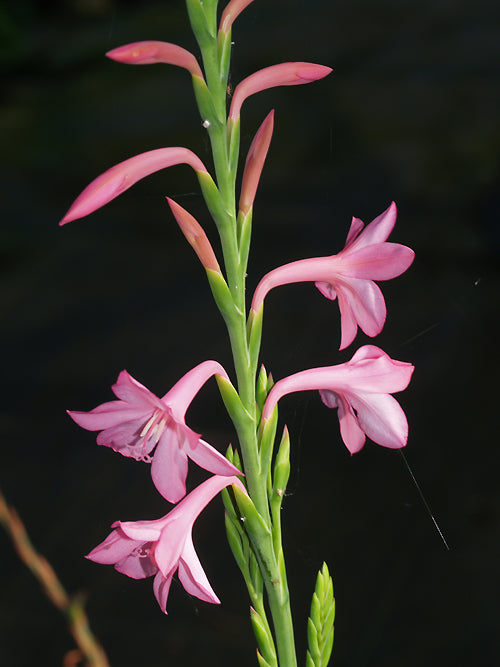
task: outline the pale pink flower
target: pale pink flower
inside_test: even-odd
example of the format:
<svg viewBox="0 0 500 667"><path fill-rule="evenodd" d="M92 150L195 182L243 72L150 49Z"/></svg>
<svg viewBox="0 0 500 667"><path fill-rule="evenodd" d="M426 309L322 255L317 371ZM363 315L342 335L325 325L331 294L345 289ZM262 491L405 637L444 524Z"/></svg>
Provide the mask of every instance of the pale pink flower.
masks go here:
<svg viewBox="0 0 500 667"><path fill-rule="evenodd" d="M237 477L224 477L216 475L199 485L165 516L158 520L125 522L118 521L112 524L113 530L106 539L88 554L87 558L97 563L114 565L116 570L134 579L141 579L155 575L153 586L155 597L165 614L168 595L173 575L178 571L179 580L188 593L204 601L216 604L220 603L209 582L194 548L192 537L193 524L206 505L224 488L230 485L235 485L245 492L244 486Z"/></svg>
<svg viewBox="0 0 500 667"><path fill-rule="evenodd" d="M179 164L188 164L198 173L208 173L200 159L191 151L183 147L168 147L152 150L132 157L114 166L92 181L77 198L59 224L63 225L69 222L86 216L103 206L124 192L138 181L151 174L168 167Z"/></svg>
<svg viewBox="0 0 500 667"><path fill-rule="evenodd" d="M246 216L253 205L258 185L273 133L274 113L273 109L266 117L257 132L253 140L247 155L242 181L241 193L239 203L239 210Z"/></svg>
<svg viewBox="0 0 500 667"><path fill-rule="evenodd" d="M326 66L304 62L287 62L268 67L258 71L243 80L236 87L232 99L229 116L229 120L236 121L239 117L242 104L248 97L256 93L273 87L306 84L320 79L328 75L333 69Z"/></svg>
<svg viewBox="0 0 500 667"><path fill-rule="evenodd" d="M373 280L386 280L399 276L410 266L414 258L414 251L404 245L386 242L396 222L396 206L394 201L389 208L365 227L361 220L353 218L344 249L336 255L300 260L277 268L264 276L257 287L252 302L252 311L258 312L268 292L275 287L291 283L312 281L324 296L332 300L338 299L341 316L341 342L340 349L347 347L355 338L358 325L370 338L378 335L382 329L386 318L386 307L383 294Z"/></svg>
<svg viewBox="0 0 500 667"><path fill-rule="evenodd" d="M97 437L97 444L109 447L125 456L151 463L151 475L157 490L170 502L176 502L185 495L188 458L201 467L217 475L230 475L240 474L237 468L185 424L185 414L195 395L210 377L216 374L228 380L228 376L220 364L214 361L205 361L187 373L160 399L125 371L121 372L116 383L112 387L112 391L119 400L103 403L89 412L67 411L73 420L82 428L92 431L101 431ZM154 448L154 456L150 456Z"/></svg>
<svg viewBox="0 0 500 667"><path fill-rule="evenodd" d="M226 6L222 14L220 24L220 31L226 34L229 33L233 23L238 16L253 0L231 0Z"/></svg>
<svg viewBox="0 0 500 667"><path fill-rule="evenodd" d="M137 65L154 64L161 63L175 65L188 70L193 77L197 77L203 80L203 75L199 65L194 55L185 49L177 45L161 41L141 41L121 46L106 53L107 57L120 63Z"/></svg>
<svg viewBox="0 0 500 667"><path fill-rule="evenodd" d="M167 201L178 224L185 237L195 251L204 268L221 274L221 270L212 247L203 229L196 219L187 211L173 200L167 197Z"/></svg>
<svg viewBox="0 0 500 667"><path fill-rule="evenodd" d="M266 401L263 411L263 420L269 419L279 399L287 394L299 391L318 390L325 405L331 408L337 408L341 435L344 442L351 454L358 452L363 446L367 436L377 444L390 448L400 448L406 446L408 434L408 426L405 414L399 404L390 394L404 390L409 383L414 369L413 364L392 359L377 346L367 345L360 348L348 362L335 366L315 368L300 372L278 381L273 387Z"/></svg>

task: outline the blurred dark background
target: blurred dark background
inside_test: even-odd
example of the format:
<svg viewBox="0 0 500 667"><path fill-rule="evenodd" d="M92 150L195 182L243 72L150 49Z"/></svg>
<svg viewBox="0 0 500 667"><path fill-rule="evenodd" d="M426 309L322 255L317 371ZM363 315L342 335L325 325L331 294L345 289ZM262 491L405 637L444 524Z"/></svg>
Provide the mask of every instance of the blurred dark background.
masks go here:
<svg viewBox="0 0 500 667"><path fill-rule="evenodd" d="M242 154L269 108L276 108L275 132L254 211L254 242L248 277L250 291L265 272L284 262L341 250L352 214L368 222L396 200L400 216L391 240L414 247L417 260L405 276L382 285L388 307L388 321L376 343L396 359L414 362L416 369L410 388L399 397L411 423L406 458L449 544L447 552L399 453L370 444L352 459L340 441L336 414L325 409L316 395L298 395L282 401L281 416L291 429L293 474L282 514L300 657L305 653L306 620L316 573L325 558L334 577L337 608L334 666L497 666L499 658L494 639L498 594L497 404L499 145L499 12L496 0L378 0L255 0L234 25L233 85L260 67L291 59L331 64L335 73L316 85L269 90L245 102L242 119ZM111 521L160 517L166 505L152 486L147 468L95 445L95 435L79 429L65 414L65 408L87 410L112 397L110 387L123 367L160 396L190 367L209 357L219 360L232 373L224 329L211 301L202 270L175 224L163 196L170 195L191 211L216 241L192 171L179 166L150 177L89 218L59 229L57 223L81 189L108 167L135 154L161 146L185 145L210 164L207 140L194 104L188 73L169 66L129 67L106 60L106 50L141 38L173 41L197 53L182 1L80 0L41 2L18 0L0 6L2 180L1 270L2 436L1 488L23 517L34 543L55 567L69 591L85 590L91 622L114 667L256 664L245 590L225 542L220 498L196 523L194 542L222 605L217 607L191 599L177 583L171 589L168 618L160 614L149 579L138 583L82 557L107 535ZM267 301L262 360L277 378L310 366L344 362L368 339L360 332L353 346L339 354L339 309L308 284L276 290ZM0 664L5 666L58 665L73 643L60 616L50 605L1 532ZM188 423L222 451L236 437L223 413L215 383L210 381L190 408Z"/></svg>

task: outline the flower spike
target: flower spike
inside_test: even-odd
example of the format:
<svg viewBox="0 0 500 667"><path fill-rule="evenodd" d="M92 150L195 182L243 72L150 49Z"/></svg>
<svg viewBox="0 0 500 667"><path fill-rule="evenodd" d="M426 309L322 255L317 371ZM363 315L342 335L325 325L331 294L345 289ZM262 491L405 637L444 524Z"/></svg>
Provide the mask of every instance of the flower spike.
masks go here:
<svg viewBox="0 0 500 667"><path fill-rule="evenodd" d="M188 458L204 469L218 475L229 476L240 474L239 470L220 453L186 425L185 414L194 397L206 381L214 375L219 375L229 382L227 374L221 365L214 361L205 361L186 373L167 394L160 399L125 371L121 372L112 390L118 400L102 404L88 412L68 411L69 416L82 428L92 431L101 431L97 437L97 444L107 446L125 456L150 463L152 479L158 491L170 502L177 502L185 495ZM154 457L149 456L155 448Z"/></svg>
<svg viewBox="0 0 500 667"><path fill-rule="evenodd" d="M414 369L413 364L392 359L377 346L368 345L360 348L349 362L335 366L315 368L300 372L278 381L273 387L264 406L262 418L264 422L270 419L277 403L284 395L298 391L319 390L322 400L327 407L338 408L341 436L351 454L358 452L364 445L366 436L378 444L390 448L400 448L406 445L408 434L408 426L405 414L399 404L390 394L404 390L409 383Z"/></svg>
<svg viewBox="0 0 500 667"><path fill-rule="evenodd" d="M396 222L396 206L393 201L390 207L365 227L361 220L353 218L344 249L336 255L299 260L274 269L263 277L256 289L252 303L252 312L257 313L262 306L265 297L270 290L277 286L299 282L313 282L323 295L332 300L338 298L341 315L341 340L340 349L346 348L355 338L358 326L369 336L373 337L379 334L384 325L386 317L386 308L384 298L374 280L387 280L401 275L413 263L414 251L404 245L385 242Z"/></svg>
<svg viewBox="0 0 500 667"><path fill-rule="evenodd" d="M253 140L247 155L242 181L241 193L239 203L239 210L246 216L253 205L258 185L273 133L274 115L274 109L267 116L261 125Z"/></svg>
<svg viewBox="0 0 500 667"><path fill-rule="evenodd" d="M167 201L178 224L187 240L193 248L205 269L213 271L221 274L221 270L212 247L202 227L191 214L173 200L167 197Z"/></svg>
<svg viewBox="0 0 500 667"><path fill-rule="evenodd" d="M141 65L161 63L175 65L188 70L193 77L203 79L203 75L199 65L194 55L185 49L177 45L160 41L140 41L119 47L107 52L105 55L109 58L118 62L126 64Z"/></svg>
<svg viewBox="0 0 500 667"><path fill-rule="evenodd" d="M168 167L184 163L189 165L199 174L208 174L207 170L201 160L189 149L182 147L169 147L152 150L132 157L112 167L91 182L77 198L59 224L63 225L67 223L86 216L105 205L128 189L138 181L151 174Z"/></svg>
<svg viewBox="0 0 500 667"><path fill-rule="evenodd" d="M323 78L331 72L332 68L325 66L311 63L301 62L287 62L268 67L258 71L241 81L235 89L230 109L229 119L234 122L239 118L242 104L249 96L272 87L306 84Z"/></svg>
<svg viewBox="0 0 500 667"><path fill-rule="evenodd" d="M116 521L112 525L113 530L103 542L96 547L87 555L88 559L101 564L112 564L118 572L135 579L141 579L155 575L153 586L155 596L162 610L166 614L166 606L170 587L173 576L177 570L181 584L188 593L204 601L216 604L220 603L208 580L194 548L192 537L193 524L201 512L214 497L225 487L233 485L246 494L244 486L236 476L226 477L215 475L201 484L183 499L178 505L159 520L126 522Z"/></svg>

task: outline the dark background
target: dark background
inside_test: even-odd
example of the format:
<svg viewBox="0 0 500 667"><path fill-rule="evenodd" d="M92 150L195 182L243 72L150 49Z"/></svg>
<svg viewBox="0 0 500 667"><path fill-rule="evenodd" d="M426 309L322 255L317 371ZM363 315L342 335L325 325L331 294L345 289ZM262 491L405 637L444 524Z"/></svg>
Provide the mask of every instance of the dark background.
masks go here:
<svg viewBox="0 0 500 667"><path fill-rule="evenodd" d="M245 102L242 119L242 154L269 108L276 108L275 132L254 211L254 241L248 279L250 292L265 272L285 261L340 251L353 214L368 222L396 200L400 216L391 240L414 247L417 260L405 276L382 285L388 307L388 322L375 342L395 358L417 366L410 388L399 397L411 425L406 457L451 549L446 551L399 453L370 444L352 459L339 439L337 418L312 393L283 400L281 414L291 429L293 471L283 517L300 661L305 651L306 619L317 570L325 558L333 575L338 609L333 663L340 667L497 665L494 620L498 609L498 499L494 466L497 449L497 328L499 227L498 2L486 1L255 0L235 24L232 85L259 68L289 59L333 65L335 73L316 85L269 90ZM123 367L161 396L195 363L216 358L232 373L224 329L211 301L202 269L177 228L163 197L169 194L196 215L216 243L192 170L179 166L150 177L90 217L61 229L56 225L78 193L98 174L126 157L161 146L186 145L210 165L207 140L195 107L188 73L169 66L129 67L108 61L102 54L115 46L143 39L171 40L197 53L182 1L75 0L38 2L4 2L0 11L2 178L1 272L2 440L0 486L21 514L37 547L52 562L69 591L85 590L91 622L114 667L256 664L245 590L225 542L220 498L207 509L195 526L194 543L222 605L215 607L190 598L177 583L171 589L168 618L160 614L149 579L138 583L82 557L107 535L111 521L159 517L167 507L152 485L147 468L95 445L95 436L74 426L64 409L87 410L112 397L110 387ZM277 379L307 367L345 362L367 338L360 333L351 348L339 353L339 309L308 284L276 290L267 300L262 360ZM0 665L58 665L73 644L62 620L17 559L5 534L1 533ZM189 423L222 451L234 437L212 380L188 411Z"/></svg>

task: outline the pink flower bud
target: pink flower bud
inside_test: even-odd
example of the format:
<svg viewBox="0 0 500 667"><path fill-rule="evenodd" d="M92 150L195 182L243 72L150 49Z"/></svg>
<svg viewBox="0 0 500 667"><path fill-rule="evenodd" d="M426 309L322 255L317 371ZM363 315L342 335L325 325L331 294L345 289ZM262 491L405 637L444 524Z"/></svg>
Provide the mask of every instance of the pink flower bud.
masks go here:
<svg viewBox="0 0 500 667"><path fill-rule="evenodd" d="M202 227L191 214L173 200L167 197L167 201L178 224L187 240L193 248L205 269L220 273L221 271L212 247Z"/></svg>
<svg viewBox="0 0 500 667"><path fill-rule="evenodd" d="M222 14L221 18L220 27L220 31L226 34L231 30L232 25L235 20L239 15L253 0L231 0L227 5Z"/></svg>
<svg viewBox="0 0 500 667"><path fill-rule="evenodd" d="M240 211L246 216L252 207L260 178L269 147L273 132L274 110L272 110L265 119L254 137L247 156L244 171L239 206Z"/></svg>
<svg viewBox="0 0 500 667"><path fill-rule="evenodd" d="M248 96L272 87L306 84L320 79L328 75L333 69L326 66L311 63L299 62L288 62L271 66L258 71L248 77L238 84L234 92L230 109L229 118L234 121L239 117L242 104Z"/></svg>
<svg viewBox="0 0 500 667"><path fill-rule="evenodd" d="M59 224L63 225L69 222L86 216L103 206L121 194L141 179L159 170L175 165L185 163L192 167L195 171L207 173L206 168L198 157L191 150L181 147L168 147L150 151L137 155L114 166L99 176L87 186L74 202Z"/></svg>
<svg viewBox="0 0 500 667"><path fill-rule="evenodd" d="M118 62L127 64L140 65L164 63L178 66L188 70L192 75L203 79L203 74L194 55L185 49L177 45L160 41L141 41L122 46L114 49L106 53L107 57Z"/></svg>

